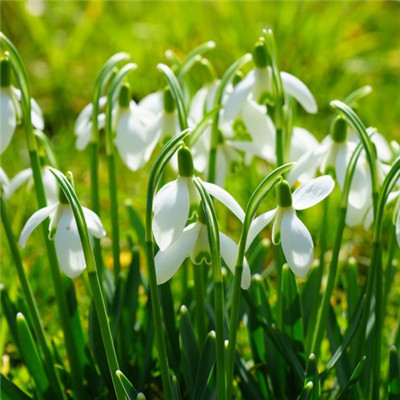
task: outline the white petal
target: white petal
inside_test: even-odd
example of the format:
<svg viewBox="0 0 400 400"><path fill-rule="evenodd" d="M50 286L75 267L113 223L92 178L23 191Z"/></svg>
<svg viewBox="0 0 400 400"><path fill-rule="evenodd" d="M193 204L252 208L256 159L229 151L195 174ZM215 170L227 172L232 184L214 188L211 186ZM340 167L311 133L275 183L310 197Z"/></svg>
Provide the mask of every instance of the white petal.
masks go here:
<svg viewBox="0 0 400 400"><path fill-rule="evenodd" d="M44 121L42 112L38 104L35 99L31 98L31 115L32 125L37 129L42 131L44 128Z"/></svg>
<svg viewBox="0 0 400 400"><path fill-rule="evenodd" d="M252 138L256 145L261 147L260 152L263 147L267 147L271 151L275 152L276 131L275 126L270 117L267 115L265 107L259 105L253 101L246 101L244 104L242 114L243 120Z"/></svg>
<svg viewBox="0 0 400 400"><path fill-rule="evenodd" d="M14 193L17 190L33 176L31 167L27 169L23 170L16 174L10 181L8 185L7 196L5 196L5 200L11 197Z"/></svg>
<svg viewBox="0 0 400 400"><path fill-rule="evenodd" d="M381 134L377 132L376 132L372 135L371 139L372 141L375 145L377 152L378 159L379 159L384 162L389 163L390 163L393 157L393 155L389 145L385 137ZM367 132L370 131L368 127Z"/></svg>
<svg viewBox="0 0 400 400"><path fill-rule="evenodd" d="M224 121L230 121L234 119L240 111L242 107L253 88L255 84L255 71L253 70L248 73L245 78L234 87L233 91L229 94L226 102L224 106L223 117Z"/></svg>
<svg viewBox="0 0 400 400"><path fill-rule="evenodd" d="M189 118L198 123L202 120L204 113L205 103L207 98L208 92L208 87L204 87L200 88L193 97L192 101L190 105Z"/></svg>
<svg viewBox="0 0 400 400"><path fill-rule="evenodd" d="M281 242L283 251L288 264L295 275L301 278L305 278L306 274L312 263L314 251L313 250L313 243L311 235L305 226L296 215L293 210L287 210L283 216L281 227Z"/></svg>
<svg viewBox="0 0 400 400"><path fill-rule="evenodd" d="M101 238L105 236L106 232L99 217L96 213L89 209L85 207L82 207L82 211L83 211L88 230L91 235L97 238Z"/></svg>
<svg viewBox="0 0 400 400"><path fill-rule="evenodd" d="M0 186L3 191L4 197L6 199L8 199L10 197L9 192L9 180L7 175L3 169L3 168L0 167Z"/></svg>
<svg viewBox="0 0 400 400"><path fill-rule="evenodd" d="M86 125L90 120L93 109L93 105L94 104L90 103L89 104L85 106L77 118L77 119L74 126L74 131L77 136L80 130L82 125Z"/></svg>
<svg viewBox="0 0 400 400"><path fill-rule="evenodd" d="M18 242L20 247L24 248L27 240L30 235L34 229L48 217L52 214L53 211L57 208L58 204L53 204L53 205L45 207L41 209L36 212L29 218L24 227L22 231Z"/></svg>
<svg viewBox="0 0 400 400"><path fill-rule="evenodd" d="M131 110L126 110L120 114L116 127L116 131L115 144L122 159L126 166L133 171L138 170L145 162L145 150L147 144L145 134L145 128Z"/></svg>
<svg viewBox="0 0 400 400"><path fill-rule="evenodd" d="M226 191L220 187L218 185L206 182L202 182L206 190L214 197L223 204L235 214L242 223L243 223L245 214L243 210L236 200Z"/></svg>
<svg viewBox="0 0 400 400"><path fill-rule="evenodd" d="M290 146L290 161L295 161L299 160L302 156L308 152L317 148L319 143L312 133L303 128L299 127L294 127L293 129Z"/></svg>
<svg viewBox="0 0 400 400"><path fill-rule="evenodd" d="M302 210L313 206L321 201L327 197L331 193L334 188L335 184L334 180L328 175L324 175L314 179L302 185L295 190L293 194L293 207L298 210Z"/></svg>
<svg viewBox="0 0 400 400"><path fill-rule="evenodd" d="M139 102L139 106L149 111L154 115L158 114L163 111L163 91L158 91L150 94L145 97Z"/></svg>
<svg viewBox="0 0 400 400"><path fill-rule="evenodd" d="M78 151L81 151L85 149L89 143L91 138L91 129L92 125L93 124L89 123L81 130L81 134L78 135L76 139L75 145Z"/></svg>
<svg viewBox="0 0 400 400"><path fill-rule="evenodd" d="M284 89L300 103L307 112L312 113L317 113L318 109L315 99L311 92L305 84L300 80L294 76L290 74L285 72L281 72L281 76L282 82Z"/></svg>
<svg viewBox="0 0 400 400"><path fill-rule="evenodd" d="M195 223L186 227L172 244L165 249L158 252L155 257L155 263L157 282L159 285L164 283L170 279L175 273L188 255L195 243L199 233L200 228L200 224Z"/></svg>
<svg viewBox="0 0 400 400"><path fill-rule="evenodd" d="M8 146L10 142L16 127L17 122L15 109L10 94L7 89L0 89L0 153L1 154L4 152Z"/></svg>
<svg viewBox="0 0 400 400"><path fill-rule="evenodd" d="M162 127L163 117L164 113L160 113L154 119L146 128L145 134L147 142L147 145L145 153L145 160L148 161L153 151L160 139L162 131Z"/></svg>
<svg viewBox="0 0 400 400"><path fill-rule="evenodd" d="M59 200L59 188L57 179L55 177L50 171L48 167L44 167L42 171L42 179L44 187L46 198L47 204L53 204L58 202Z"/></svg>
<svg viewBox="0 0 400 400"><path fill-rule="evenodd" d="M188 183L188 178L178 177L177 180L170 182L161 188L154 198L153 209L154 214L153 223L153 231L156 242L161 250L165 250L172 242L176 240L185 227L189 214L190 205Z"/></svg>
<svg viewBox="0 0 400 400"><path fill-rule="evenodd" d="M246 250L247 250L257 235L271 222L274 217L276 213L277 209L274 209L262 214L254 219L251 224L250 227L246 243Z"/></svg>
<svg viewBox="0 0 400 400"><path fill-rule="evenodd" d="M83 250L76 222L70 207L65 207L64 211L58 224L55 236L55 248L60 268L64 273L67 276L72 279L78 277L86 267L86 264Z"/></svg>
<svg viewBox="0 0 400 400"><path fill-rule="evenodd" d="M221 256L233 274L235 274L235 269L237 258L238 250L238 246L234 241L224 234L220 232L219 236L220 240L220 248ZM246 290L250 287L251 279L251 274L249 266L246 259L244 259L243 271L241 281L241 287Z"/></svg>

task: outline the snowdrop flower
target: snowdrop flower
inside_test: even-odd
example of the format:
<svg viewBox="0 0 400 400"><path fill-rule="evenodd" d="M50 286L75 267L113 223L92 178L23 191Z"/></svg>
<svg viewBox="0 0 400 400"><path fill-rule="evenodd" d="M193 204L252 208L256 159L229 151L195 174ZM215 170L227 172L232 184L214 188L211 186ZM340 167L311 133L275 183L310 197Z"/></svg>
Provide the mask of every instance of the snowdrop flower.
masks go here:
<svg viewBox="0 0 400 400"><path fill-rule="evenodd" d="M76 148L80 151L85 149L90 141L91 138L92 124L93 103L89 103L89 104L85 106L79 115L75 123L74 129L74 133L76 137ZM105 112L98 113L98 129L104 129L105 125ZM106 96L104 96L99 99L99 110L104 110L107 100Z"/></svg>
<svg viewBox="0 0 400 400"><path fill-rule="evenodd" d="M260 103L265 102L265 99L271 99L273 91L272 88L272 72L271 68L268 64L268 55L264 39L261 38L256 44L253 53L253 60L256 67L247 74L245 78L239 83L235 87L229 96L225 106L225 120L232 120L238 115L241 110L246 124L246 110L242 110L244 106L249 105L249 99L256 103ZM282 83L284 91L296 99L308 113L317 113L317 105L313 96L310 91L304 83L294 76L285 72L281 72Z"/></svg>
<svg viewBox="0 0 400 400"><path fill-rule="evenodd" d="M149 141L146 132L146 128L151 120L154 118L153 114L137 105L131 98L130 88L129 84L124 84L120 90L118 103L113 110L113 122L116 135L114 141L116 147L124 163L130 170L135 171L145 164L151 154L147 150L149 146Z"/></svg>
<svg viewBox="0 0 400 400"><path fill-rule="evenodd" d="M61 194L60 202L43 208L34 213L27 221L21 233L19 240L19 245L24 248L28 238L34 229L48 217L50 217L49 238L54 239L56 252L59 265L64 274L73 279L79 276L86 267L85 258L76 222L71 208ZM82 207L89 234L97 238L103 238L106 233L102 224L98 216L92 211L84 207Z"/></svg>
<svg viewBox="0 0 400 400"><path fill-rule="evenodd" d="M280 182L277 187L277 199L278 207L259 216L253 220L249 230L246 246L248 248L258 234L274 219L272 231L272 240L275 245L281 243L284 255L289 266L295 275L301 278L305 277L310 267L313 260L313 243L311 235L305 226L296 215L296 210L303 210L312 207L328 196L332 191L335 184L331 176L325 175L312 180L298 187L292 194L289 183L285 181Z"/></svg>
<svg viewBox="0 0 400 400"><path fill-rule="evenodd" d="M147 139L147 145L144 156L146 162L150 158L157 144L161 142L164 142L180 132L180 126L177 112L171 92L169 88L165 88L163 94L163 105L160 111L158 111L154 119L150 122L146 128L145 135ZM173 169L177 170L177 165L175 160L174 164L175 168Z"/></svg>
<svg viewBox="0 0 400 400"><path fill-rule="evenodd" d="M153 233L156 241L161 251L163 251L176 241L184 229L188 220L192 217L200 202L200 198L193 180L194 174L194 168L192 155L190 150L186 147L183 147L178 150L178 178L162 187L155 196L153 206L154 217L153 220ZM244 213L242 209L233 197L227 192L218 186L214 184L204 182L203 184L208 193L227 206L242 222L244 219Z"/></svg>
<svg viewBox="0 0 400 400"><path fill-rule="evenodd" d="M58 184L56 179L50 171L48 166L44 166L42 169L42 179L46 197L46 201L48 205L58 203L59 191ZM33 173L31 168L28 168L21 171L14 176L10 181L8 187L8 192L5 196L6 199L10 198L14 193L17 190L26 182L29 188L33 183Z"/></svg>
<svg viewBox="0 0 400 400"><path fill-rule="evenodd" d="M21 108L19 103L21 100L21 91L11 85L11 69L10 62L7 58L3 58L0 62L0 126L0 155L4 152L8 146L11 140L17 125L20 121L22 116ZM43 130L44 128L44 122L42 113L40 108L36 101L32 97L31 102L31 120L32 124L36 129Z"/></svg>
<svg viewBox="0 0 400 400"><path fill-rule="evenodd" d="M169 280L176 272L182 264L185 259L189 256L193 264L198 265L205 263L211 265L211 259L208 235L204 212L200 204L199 211L198 220L184 228L184 229L170 245L156 254L155 259L156 275L158 284L162 284ZM220 231L219 235L221 256L233 274L235 270L236 259L238 251L238 247L234 241ZM241 284L243 289L248 289L251 281L251 272L247 261L245 258Z"/></svg>

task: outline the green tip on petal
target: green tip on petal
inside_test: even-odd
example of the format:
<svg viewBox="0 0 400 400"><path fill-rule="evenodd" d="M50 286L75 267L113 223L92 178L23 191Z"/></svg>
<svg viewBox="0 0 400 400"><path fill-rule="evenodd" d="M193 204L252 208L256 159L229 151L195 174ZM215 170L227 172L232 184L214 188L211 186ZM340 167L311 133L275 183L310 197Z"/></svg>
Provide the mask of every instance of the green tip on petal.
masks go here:
<svg viewBox="0 0 400 400"><path fill-rule="evenodd" d="M11 84L11 66L10 61L9 59L5 57L0 60L0 86L3 87L9 87Z"/></svg>
<svg viewBox="0 0 400 400"><path fill-rule="evenodd" d="M129 108L130 103L131 99L131 92L129 83L124 83L121 87L119 92L119 96L118 100L119 102L119 106L122 108Z"/></svg>
<svg viewBox="0 0 400 400"><path fill-rule="evenodd" d="M174 99L172 95L171 89L168 87L167 86L164 90L164 95L163 99L164 107L164 111L168 113L172 113L175 109L175 103Z"/></svg>
<svg viewBox="0 0 400 400"><path fill-rule="evenodd" d="M253 59L254 63L257 68L266 68L268 64L268 57L267 48L264 39L260 38L256 43L253 52Z"/></svg>
<svg viewBox="0 0 400 400"><path fill-rule="evenodd" d="M291 207L292 205L292 196L291 189L289 184L286 180L282 180L284 181L278 183L276 191L277 197L277 202L280 207Z"/></svg>
<svg viewBox="0 0 400 400"><path fill-rule="evenodd" d="M237 70L232 80L232 85L235 87L239 82L243 80L244 76L243 72L241 70Z"/></svg>
<svg viewBox="0 0 400 400"><path fill-rule="evenodd" d="M211 83L216 80L216 75L215 70L213 66L209 60L205 58L202 58L198 63L199 69L199 73L204 83L207 84Z"/></svg>
<svg viewBox="0 0 400 400"><path fill-rule="evenodd" d="M190 150L187 146L183 145L178 151L178 167L179 175L183 177L192 177L194 174L194 167L192 154Z"/></svg>
<svg viewBox="0 0 400 400"><path fill-rule="evenodd" d="M347 124L344 118L340 116L339 116L333 121L332 134L331 134L333 141L334 141L338 143L342 143L346 140L347 134Z"/></svg>

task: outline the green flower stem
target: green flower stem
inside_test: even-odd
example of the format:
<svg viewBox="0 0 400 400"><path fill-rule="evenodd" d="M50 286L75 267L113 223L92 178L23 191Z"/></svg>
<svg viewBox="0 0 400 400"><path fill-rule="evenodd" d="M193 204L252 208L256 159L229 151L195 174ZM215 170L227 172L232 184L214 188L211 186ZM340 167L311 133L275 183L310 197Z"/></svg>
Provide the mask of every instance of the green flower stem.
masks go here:
<svg viewBox="0 0 400 400"><path fill-rule="evenodd" d="M362 150L362 143L360 143L354 151L349 162L346 173L345 182L342 193L340 212L336 234L335 240L332 253L332 257L329 269L327 285L323 294L321 305L319 310L310 352L314 354L318 357L320 353L320 348L321 344L327 324L330 301L335 285L339 259L340 250L344 232L347 209L350 188L356 165Z"/></svg>
<svg viewBox="0 0 400 400"><path fill-rule="evenodd" d="M122 62L126 61L131 57L126 53L117 53L110 58L104 65L96 80L93 92L92 102L93 106L92 115L92 123L91 140L89 146L90 169L91 183L91 201L92 209L96 214L100 216L99 183L98 173L99 167L99 138L98 119L100 104L100 99L108 82L113 75L113 71L115 67ZM104 268L99 239L93 237L94 245L94 251L97 267L98 267L100 276L102 277Z"/></svg>
<svg viewBox="0 0 400 400"><path fill-rule="evenodd" d="M69 309L56 254L54 244L48 238L48 230L49 224L47 220L42 224L42 228L46 249L48 256L51 275L55 291L55 295L63 332L71 369L71 377L72 385L78 397L83 398L84 392L82 379L83 373L78 352L79 347L75 342L74 335L71 335L72 328ZM36 195L39 207L42 208L46 206L46 199L42 180L40 163L37 148L36 138L35 138L31 121L31 99L29 82L26 71L20 56L17 50L4 34L0 33L0 40L5 42L6 46L10 52L10 57L21 91L21 108L23 117L22 119L29 155L33 176Z"/></svg>
<svg viewBox="0 0 400 400"><path fill-rule="evenodd" d="M293 164L286 164L276 169L267 176L259 185L252 195L248 203L244 221L239 242L237 259L235 269L230 321L229 330L228 350L226 371L227 379L227 399L231 399L232 395L234 368L234 361L236 346L237 330L239 321L241 289L241 281L246 248L246 242L251 223L256 213L258 208L262 201L277 183L282 179L280 175L289 170Z"/></svg>
<svg viewBox="0 0 400 400"><path fill-rule="evenodd" d="M113 79L107 96L106 111L105 140L109 179L109 190L112 228L112 243L114 278L115 285L117 284L121 270L120 261L120 246L119 223L118 200L118 188L116 176L113 137L113 130L112 111L114 103L114 100L123 81L127 74L137 68L136 64L129 63L123 67Z"/></svg>
<svg viewBox="0 0 400 400"><path fill-rule="evenodd" d="M394 269L393 266L393 260L397 248L396 229L394 224L391 229L387 254L386 266L384 276L384 286L383 297L384 295L383 304L383 310L386 311L387 301L388 295L389 295L393 280ZM385 311L384 314L385 316Z"/></svg>
<svg viewBox="0 0 400 400"><path fill-rule="evenodd" d="M152 213L154 196L159 181L170 159L179 147L181 142L188 136L189 132L187 131L175 136L165 145L153 166L149 177L147 195L145 226L145 247L147 263L149 284L150 288L152 310L155 328L155 333L157 349L159 358L162 381L164 392L164 398L167 400L173 400L172 388L165 340L163 333L164 331L162 322L160 298L156 277L154 254L154 248L152 226Z"/></svg>
<svg viewBox="0 0 400 400"><path fill-rule="evenodd" d="M61 399L65 398L61 388L61 384L54 367L54 361L48 346L44 331L37 306L23 266L21 257L14 236L5 203L2 196L0 196L0 209L2 222L10 249L17 271L18 276L27 306L28 306L29 314L33 327L35 335L39 343L45 362L44 364L50 380L50 382L57 397Z"/></svg>
<svg viewBox="0 0 400 400"><path fill-rule="evenodd" d="M207 269L207 264L203 262L201 265L193 265L194 273L194 290L196 310L195 316L196 318L196 326L197 330L198 342L201 347L205 340L207 332L206 327L206 314L205 301L204 278L204 269Z"/></svg>
<svg viewBox="0 0 400 400"><path fill-rule="evenodd" d="M225 359L224 330L224 295L223 278L221 268L221 262L219 236L219 231L214 207L210 196L203 187L201 181L195 177L194 182L197 188L202 201L202 205L205 214L211 255L214 286L215 329L216 337L216 357L217 379L217 400L226 400L226 384Z"/></svg>
<svg viewBox="0 0 400 400"><path fill-rule="evenodd" d="M214 102L214 108L220 109L222 105L223 96L227 85L229 84L235 75L236 72L251 60L251 54L246 54L231 65L229 69L225 73L221 80L220 84L217 89ZM217 113L213 119L211 135L211 142L209 158L209 163L208 182L214 183L216 175L216 159L218 143L219 127L219 121L220 113Z"/></svg>
<svg viewBox="0 0 400 400"><path fill-rule="evenodd" d="M51 167L50 171L54 174L62 189L72 209L76 221L84 255L88 273L89 281L92 292L104 346L111 376L115 391L118 400L125 399L124 391L117 377L116 373L119 369L118 362L114 346L103 295L97 270L96 263L92 249L88 231L84 215L78 198L71 184L65 176L57 170Z"/></svg>

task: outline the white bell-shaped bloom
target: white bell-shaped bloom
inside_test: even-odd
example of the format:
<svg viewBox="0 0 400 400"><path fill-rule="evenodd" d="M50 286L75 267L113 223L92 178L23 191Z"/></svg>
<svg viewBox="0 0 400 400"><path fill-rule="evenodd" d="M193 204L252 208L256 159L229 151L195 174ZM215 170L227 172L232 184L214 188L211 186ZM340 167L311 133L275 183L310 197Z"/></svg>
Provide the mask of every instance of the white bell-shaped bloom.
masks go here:
<svg viewBox="0 0 400 400"><path fill-rule="evenodd" d="M50 205L58 202L59 193L59 189L57 181L54 175L50 171L48 166L44 166L42 169L42 179L45 192L46 200L47 204ZM33 176L32 169L28 168L21 171L14 176L10 181L8 187L8 192L5 198L7 199L11 197L23 184L27 184L28 190L33 184Z"/></svg>
<svg viewBox="0 0 400 400"><path fill-rule="evenodd" d="M312 180L298 187L292 194L288 182L284 181L278 184L277 191L278 207L261 215L254 219L250 227L246 244L247 249L258 234L273 220L272 239L275 245L281 243L284 255L289 266L295 275L301 278L305 277L313 261L314 249L312 238L308 230L296 214L296 210L303 210L312 207L327 197L332 191L335 184L331 176L325 175Z"/></svg>
<svg viewBox="0 0 400 400"><path fill-rule="evenodd" d="M85 106L79 115L75 123L74 132L76 137L76 141L75 145L78 150L84 150L87 146L91 139L92 123L93 104L89 102L89 104ZM104 110L108 97L104 96L99 99L99 110L101 111L98 115L98 129L104 129L105 125L105 117Z"/></svg>
<svg viewBox="0 0 400 400"><path fill-rule="evenodd" d="M10 143L16 127L17 125L17 115L14 101L13 101L11 89L9 88L0 87L0 92L0 155L4 152Z"/></svg>
<svg viewBox="0 0 400 400"><path fill-rule="evenodd" d="M19 245L24 248L28 238L34 229L47 218L50 217L50 225L49 230L51 237L55 233L54 237L56 253L60 268L69 278L73 279L79 276L86 267L85 258L76 222L71 208L69 204L57 203L41 209L34 213L27 221L21 233L19 240ZM82 206L82 208L89 233L93 237L100 238L104 237L106 233L102 224L98 216L92 211Z"/></svg>
<svg viewBox="0 0 400 400"><path fill-rule="evenodd" d="M31 97L31 120L33 127L39 130L43 131L44 129L45 124L44 123L44 119L42 111L39 105L35 99ZM21 91L18 89L12 86L12 90L18 102L22 101L21 100ZM21 115L20 105L18 104L17 103L18 107L17 113Z"/></svg>
<svg viewBox="0 0 400 400"><path fill-rule="evenodd" d="M171 279L187 257L191 258L193 264L201 264L204 262L210 265L210 252L207 228L204 223L198 221L185 227L170 245L156 254L155 259L156 275L158 284L162 284ZM221 256L233 274L235 273L235 267L238 250L237 244L231 239L223 233L219 233L220 247ZM241 285L243 289L248 289L251 281L251 272L246 258L244 261Z"/></svg>
<svg viewBox="0 0 400 400"><path fill-rule="evenodd" d="M178 156L179 174L177 179L164 185L158 192L154 198L153 207L154 216L153 221L153 231L155 239L160 249L164 250L174 242L186 226L188 219L191 218L193 209L198 207L200 199L197 190L193 181L194 171L192 155L188 148L184 147L178 151ZM214 197L226 206L242 221L244 220L244 213L241 207L230 194L218 186L214 184L204 182L203 185L210 195Z"/></svg>
<svg viewBox="0 0 400 400"><path fill-rule="evenodd" d="M291 162L297 162L305 154L309 152L317 149L320 144L313 134L307 130L301 127L293 127L293 130L290 143L290 153L289 158Z"/></svg>

